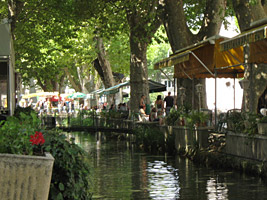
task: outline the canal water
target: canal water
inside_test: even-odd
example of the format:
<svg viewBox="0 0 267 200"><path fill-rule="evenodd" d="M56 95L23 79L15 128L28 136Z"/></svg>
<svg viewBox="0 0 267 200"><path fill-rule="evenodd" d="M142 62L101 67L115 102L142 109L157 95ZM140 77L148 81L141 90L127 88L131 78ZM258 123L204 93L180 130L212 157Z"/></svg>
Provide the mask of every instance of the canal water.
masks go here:
<svg viewBox="0 0 267 200"><path fill-rule="evenodd" d="M187 159L178 157L172 157L164 155L152 155L141 152L127 141L113 141L102 136L101 137L86 133L71 133L70 137L75 137L75 142L88 152L89 164L91 168L91 176L93 199L103 199L126 200L130 199L137 200L141 199L172 200L176 199L185 200L260 200L267 199L267 184L260 179L252 176L248 176L232 170L216 170L196 165Z"/></svg>

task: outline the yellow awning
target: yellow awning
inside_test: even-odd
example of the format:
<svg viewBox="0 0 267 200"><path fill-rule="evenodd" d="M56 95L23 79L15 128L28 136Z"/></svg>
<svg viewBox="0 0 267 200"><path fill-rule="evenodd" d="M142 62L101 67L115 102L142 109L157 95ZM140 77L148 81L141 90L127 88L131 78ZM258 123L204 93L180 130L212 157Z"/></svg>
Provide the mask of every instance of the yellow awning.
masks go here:
<svg viewBox="0 0 267 200"><path fill-rule="evenodd" d="M164 59L154 64L154 68L155 70L159 69L173 66L177 64L185 62L189 60L189 56L190 52L191 52L204 46L210 41L208 40L201 42L190 46L175 52L174 54L170 55L170 57Z"/></svg>
<svg viewBox="0 0 267 200"><path fill-rule="evenodd" d="M220 43L220 49L222 52L231 50L236 47L241 47L246 44L250 44L249 47L249 56L248 63L258 63L256 64L263 63L267 63L267 59L266 55L267 49L267 24L255 28L242 33L239 35L231 39L224 41Z"/></svg>
<svg viewBox="0 0 267 200"><path fill-rule="evenodd" d="M52 96L56 96L60 93L56 92L41 92L37 93L33 93L22 96L24 97L21 98L26 99L36 97L43 97Z"/></svg>
<svg viewBox="0 0 267 200"><path fill-rule="evenodd" d="M189 53L187 52L185 53L176 54L172 56L170 56L170 57L160 61L154 64L154 68L155 70L158 69L169 67L170 67L176 64L190 60L189 59Z"/></svg>
<svg viewBox="0 0 267 200"><path fill-rule="evenodd" d="M164 67L168 67L174 65L174 78L204 78L215 77L215 70L217 73L217 77L233 78L234 77L243 77L244 68L242 65L244 61L243 54L243 47L239 47L223 52L220 51L219 46L220 42L226 38L219 36L214 36L206 40L181 50L167 58L159 62L154 65L154 69L159 69ZM176 59L176 62L172 61Z"/></svg>

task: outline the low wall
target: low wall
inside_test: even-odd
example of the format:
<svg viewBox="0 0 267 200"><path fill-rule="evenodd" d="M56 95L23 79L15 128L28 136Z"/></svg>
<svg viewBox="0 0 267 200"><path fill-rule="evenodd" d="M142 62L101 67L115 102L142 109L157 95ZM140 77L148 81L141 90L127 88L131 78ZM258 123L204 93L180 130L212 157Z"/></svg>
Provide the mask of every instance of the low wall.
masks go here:
<svg viewBox="0 0 267 200"><path fill-rule="evenodd" d="M267 159L267 136L261 135L248 136L247 134L243 134L228 132L226 135L226 153L231 155L243 157L249 159L255 159L261 161L266 161Z"/></svg>
<svg viewBox="0 0 267 200"><path fill-rule="evenodd" d="M202 148L207 148L209 145L208 141L209 133L209 127L201 127L194 129L192 129L184 127L173 127L173 128L175 135L175 142L176 150L184 149L188 150L188 149L197 147L201 149Z"/></svg>
<svg viewBox="0 0 267 200"><path fill-rule="evenodd" d="M188 150L190 148L196 148L194 147L203 148L207 148L209 145L208 139L209 135L209 131L212 127L200 127L192 130L192 129L182 126L159 126L159 128L165 135L166 136L170 134L175 134L175 147L177 151L181 150L182 149Z"/></svg>

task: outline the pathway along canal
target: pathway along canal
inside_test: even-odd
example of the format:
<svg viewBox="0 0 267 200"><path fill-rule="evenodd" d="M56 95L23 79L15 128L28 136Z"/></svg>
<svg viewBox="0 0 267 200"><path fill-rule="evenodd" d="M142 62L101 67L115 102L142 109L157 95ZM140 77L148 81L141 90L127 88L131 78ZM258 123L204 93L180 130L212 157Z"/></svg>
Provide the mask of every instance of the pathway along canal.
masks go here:
<svg viewBox="0 0 267 200"><path fill-rule="evenodd" d="M131 199L135 200L144 199L150 199L171 200L175 199L188 200L260 200L267 199L267 184L263 182L260 178L245 175L235 171L228 170L216 170L196 165L189 160L178 157L170 157L159 155L152 155L138 151L135 147L128 142L124 141L106 141L101 137L103 139L97 141L96 136L88 133L70 133L70 137L75 137L75 142L88 152L89 164L91 168L93 199L99 199L126 200Z"/></svg>

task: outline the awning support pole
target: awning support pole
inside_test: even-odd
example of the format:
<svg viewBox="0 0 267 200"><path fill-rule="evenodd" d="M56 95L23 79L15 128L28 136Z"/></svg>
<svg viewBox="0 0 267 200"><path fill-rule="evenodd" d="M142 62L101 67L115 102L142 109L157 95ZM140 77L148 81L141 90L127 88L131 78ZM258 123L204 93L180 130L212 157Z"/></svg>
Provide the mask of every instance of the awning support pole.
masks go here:
<svg viewBox="0 0 267 200"><path fill-rule="evenodd" d="M215 111L214 109L215 115L215 119L214 117L215 121L215 129L217 125L217 71L215 68Z"/></svg>
<svg viewBox="0 0 267 200"><path fill-rule="evenodd" d="M195 107L195 94L194 96L195 92L195 80L193 77L192 82L192 109L196 108Z"/></svg>
<svg viewBox="0 0 267 200"><path fill-rule="evenodd" d="M180 68L187 77L191 80L193 80L193 78L192 78L186 73L182 67L180 67ZM184 66L184 63L181 64Z"/></svg>
<svg viewBox="0 0 267 200"><path fill-rule="evenodd" d="M236 101L236 89L235 80L235 76L234 79L234 86L233 84L234 90L234 110L236 107L235 105Z"/></svg>
<svg viewBox="0 0 267 200"><path fill-rule="evenodd" d="M190 52L199 62L211 75L215 77L215 73L214 75L210 70L198 57L191 51Z"/></svg>
<svg viewBox="0 0 267 200"><path fill-rule="evenodd" d="M173 80L170 78L169 77L161 68L160 70L165 76L169 81Z"/></svg>
<svg viewBox="0 0 267 200"><path fill-rule="evenodd" d="M243 63L241 61L228 50L227 51L239 64Z"/></svg>

